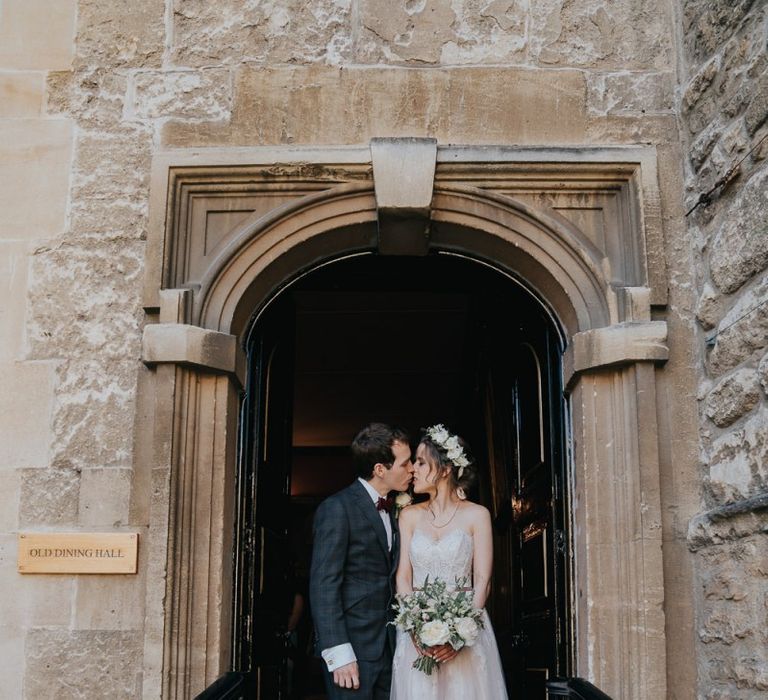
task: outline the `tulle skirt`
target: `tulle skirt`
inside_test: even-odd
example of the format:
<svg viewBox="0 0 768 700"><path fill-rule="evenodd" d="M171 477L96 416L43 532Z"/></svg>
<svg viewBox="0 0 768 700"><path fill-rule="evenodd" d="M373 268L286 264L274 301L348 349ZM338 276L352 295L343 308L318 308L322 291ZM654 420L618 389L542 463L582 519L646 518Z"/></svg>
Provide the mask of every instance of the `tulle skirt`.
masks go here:
<svg viewBox="0 0 768 700"><path fill-rule="evenodd" d="M474 645L463 648L455 658L435 669L430 676L411 667L417 656L417 652L408 634L397 630L397 643L393 663L391 700L505 700L507 696L501 663L495 638L488 615L484 612L484 625Z"/></svg>

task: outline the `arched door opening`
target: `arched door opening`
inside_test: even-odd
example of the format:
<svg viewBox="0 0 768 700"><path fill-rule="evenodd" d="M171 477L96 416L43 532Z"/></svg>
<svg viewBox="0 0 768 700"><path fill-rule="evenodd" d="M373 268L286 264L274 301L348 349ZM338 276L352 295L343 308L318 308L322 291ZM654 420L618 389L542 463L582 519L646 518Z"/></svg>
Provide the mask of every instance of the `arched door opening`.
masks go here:
<svg viewBox="0 0 768 700"><path fill-rule="evenodd" d="M485 265L459 256L434 254L420 259L359 255L317 268L277 295L248 333L248 379L241 423L233 637L235 669L253 671L260 698L322 697L318 665L305 654L310 634L307 608L288 647L283 634L294 602L301 599L308 568L312 513L320 501L355 478L346 450L357 429L374 419L405 426L415 438L422 427L441 421L468 438L482 471L472 498L490 508L494 524L495 550L494 585L489 607L508 679L517 697L544 698L544 679L570 671L572 614L569 598L569 532L561 361L563 347L559 331L544 305L521 285Z"/></svg>

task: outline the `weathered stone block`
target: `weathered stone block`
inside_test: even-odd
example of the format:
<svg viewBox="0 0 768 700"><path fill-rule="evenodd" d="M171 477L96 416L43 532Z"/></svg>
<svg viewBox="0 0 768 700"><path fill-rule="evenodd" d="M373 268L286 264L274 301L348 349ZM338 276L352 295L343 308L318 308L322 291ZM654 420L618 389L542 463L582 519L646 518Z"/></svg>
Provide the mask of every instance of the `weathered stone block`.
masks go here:
<svg viewBox="0 0 768 700"><path fill-rule="evenodd" d="M690 146L690 160L695 169L699 170L711 153L720 138L723 126L719 120L715 120L706 127L693 141Z"/></svg>
<svg viewBox="0 0 768 700"><path fill-rule="evenodd" d="M458 19L452 5L436 0L418 0L414 2L398 3L382 2L378 0L363 0L360 4L360 20L363 31L355 57L359 63L399 63L406 62L438 64L444 47L457 38L453 26Z"/></svg>
<svg viewBox="0 0 768 700"><path fill-rule="evenodd" d="M624 3L586 2L582 0L548 0L531 3L529 59L538 64L572 66L586 66L603 69L614 67L627 70L646 68L665 70L673 63L673 52L669 27L672 21L670 5L653 0L640 0Z"/></svg>
<svg viewBox="0 0 768 700"><path fill-rule="evenodd" d="M109 360L86 362L72 362L61 372L58 393L58 408L55 415L53 428L55 437L52 458L54 464L69 468L112 467L125 467L130 464L132 449L131 429L133 417L136 364L129 359L123 362Z"/></svg>
<svg viewBox="0 0 768 700"><path fill-rule="evenodd" d="M100 65L85 67L77 71L57 72L49 73L47 81L47 111L51 114L59 114L75 118L81 127L99 130L103 134L119 129L123 117L128 78L125 73L107 69Z"/></svg>
<svg viewBox="0 0 768 700"><path fill-rule="evenodd" d="M452 65L493 63L497 64L524 63L527 43L528 6L518 0L472 0L460 3L445 3L438 0L416 0L395 4L381 0L364 0L360 5L359 14L362 32L355 48L355 60L360 63L403 63Z"/></svg>
<svg viewBox="0 0 768 700"><path fill-rule="evenodd" d="M727 293L733 292L754 275L768 266L768 221L765 216L768 206L768 168L764 168L745 183L726 213L723 224L714 242L710 259L712 278L719 289Z"/></svg>
<svg viewBox="0 0 768 700"><path fill-rule="evenodd" d="M1 469L0 472L0 494L2 494L2 507L0 507L0 533L12 532L18 530L18 518L21 484L21 476L22 470Z"/></svg>
<svg viewBox="0 0 768 700"><path fill-rule="evenodd" d="M23 698L23 670L25 661L24 638L24 631L4 625L0 637L0 672L3 678L3 692L10 698Z"/></svg>
<svg viewBox="0 0 768 700"><path fill-rule="evenodd" d="M57 408L53 422L54 442L53 464L60 467L125 467L130 464L132 451L131 436L137 367L139 362L141 304L139 300L143 266L143 243L129 238L71 237L66 244L52 249L40 249L33 259L33 272L30 285L31 312L28 326L30 353L37 358L65 357L58 367ZM73 289L71 280L77 280L77 294L52 294L50 290Z"/></svg>
<svg viewBox="0 0 768 700"><path fill-rule="evenodd" d="M753 369L742 369L737 371L720 381L707 397L705 403L705 414L719 427L726 427L754 408L760 399L760 389L757 372Z"/></svg>
<svg viewBox="0 0 768 700"><path fill-rule="evenodd" d="M714 2L710 0L690 0L684 3L684 43L693 62L698 63L704 60L737 33L747 14L754 4L755 0L730 0L726 2Z"/></svg>
<svg viewBox="0 0 768 700"><path fill-rule="evenodd" d="M74 581L73 577L40 575L23 575L17 572L17 534L0 535L0 589L7 595L13 591L12 605L3 605L2 622L3 629L17 630L36 625L66 625L70 624Z"/></svg>
<svg viewBox="0 0 768 700"><path fill-rule="evenodd" d="M39 117L42 110L44 82L42 75L38 73L12 72L0 72L0 118Z"/></svg>
<svg viewBox="0 0 768 700"><path fill-rule="evenodd" d="M72 59L75 17L77 8L77 0L57 0L53 2L46 0L4 0L0 17L0 67L21 70L63 70L69 67Z"/></svg>
<svg viewBox="0 0 768 700"><path fill-rule="evenodd" d="M79 495L79 523L84 526L112 526L117 527L128 522L129 515L132 469L86 469L82 471Z"/></svg>
<svg viewBox="0 0 768 700"><path fill-rule="evenodd" d="M768 410L764 406L740 428L714 441L709 459L710 487L716 498L721 501L732 501L752 495L768 488Z"/></svg>
<svg viewBox="0 0 768 700"><path fill-rule="evenodd" d="M101 0L80 0L78 10L78 21L76 66L93 65L120 67L136 67L159 66L162 60L165 43L165 2L161 0L142 0L138 2L123 3L105 2Z"/></svg>
<svg viewBox="0 0 768 700"><path fill-rule="evenodd" d="M132 631L32 629L28 632L26 640L26 662L24 686L27 697L42 700L84 700L88 698L106 697L124 700L140 697L141 663L140 634Z"/></svg>
<svg viewBox="0 0 768 700"><path fill-rule="evenodd" d="M0 122L0 209L3 213L3 221L0 230L0 237L7 238L26 239L57 235L64 229L68 190L72 143L72 124L65 120L35 120L19 119Z"/></svg>
<svg viewBox="0 0 768 700"><path fill-rule="evenodd" d="M51 436L51 413L54 385L54 368L52 363L42 362L0 363L0 385L3 389L0 394L0 468L41 467L48 465Z"/></svg>
<svg viewBox="0 0 768 700"><path fill-rule="evenodd" d="M768 352L761 360L758 366L758 375L759 379L765 393L768 394Z"/></svg>
<svg viewBox="0 0 768 700"><path fill-rule="evenodd" d="M188 0L174 4L171 59L178 66L203 66L260 62L279 63L322 63L339 64L350 61L353 34L352 21L352 3L348 0L324 0L308 3L297 0L244 3L239 0L222 0L214 4L203 0Z"/></svg>
<svg viewBox="0 0 768 700"><path fill-rule="evenodd" d="M768 659L765 633L766 613L766 570L768 566L768 539L762 534L754 534L741 539L712 542L719 545L699 550L697 557L697 572L702 587L698 602L701 621L697 633L702 643L697 652L701 671L700 679L708 691L706 697L719 698L750 699L764 696L762 670L768 666Z"/></svg>
<svg viewBox="0 0 768 700"><path fill-rule="evenodd" d="M27 274L29 263L29 244L22 242L11 242L1 241L0 246L0 362L17 359L23 346L26 308Z"/></svg>
<svg viewBox="0 0 768 700"><path fill-rule="evenodd" d="M700 551L708 555L707 560L712 559L711 553L720 551L721 555L718 561L718 572L722 567L723 561L729 557L728 548L711 549L711 545L722 545L747 540L759 532L760 538L768 526L768 494L758 494L745 499L740 499L734 502L716 506L711 510L697 515L689 521L687 537L688 546L691 551ZM759 559L755 562L738 557L732 560L739 570L735 575L747 581L750 576L767 576L764 570L768 565L768 558ZM701 578L706 579L708 573L703 573ZM711 571L713 575L716 570L713 566Z"/></svg>
<svg viewBox="0 0 768 700"><path fill-rule="evenodd" d="M584 75L579 71L536 71L512 69L337 69L312 67L263 69L241 68L237 75L231 124L189 124L170 122L163 128L162 139L165 146L286 144L361 144L375 137L399 136L434 137L441 143L489 143L546 144L583 142L586 125Z"/></svg>
<svg viewBox="0 0 768 700"><path fill-rule="evenodd" d="M682 105L683 114L687 116L689 129L692 134L696 134L706 127L712 120L719 108L717 101L712 96L711 88L719 74L722 66L722 58L718 55L713 58L696 73L689 82L683 94Z"/></svg>
<svg viewBox="0 0 768 700"><path fill-rule="evenodd" d="M714 600L741 601L748 597L749 582L743 578L743 570L735 571L733 565L737 562L730 560L725 566L704 573L703 588L705 598Z"/></svg>
<svg viewBox="0 0 768 700"><path fill-rule="evenodd" d="M456 17L452 25L453 37L442 45L440 60L443 65L514 64L524 64L526 58L525 53L528 43L528 3L523 0L471 0L460 3L450 3ZM438 10L434 6L439 7L445 3L437 2L433 5L436 14ZM391 5L385 0L378 1L385 6ZM410 4L415 5L424 5L423 1ZM411 45L415 42L411 38Z"/></svg>
<svg viewBox="0 0 768 700"><path fill-rule="evenodd" d="M745 113L745 122L748 133L752 136L763 125L768 117L768 71L765 71L755 83L750 91L751 99Z"/></svg>
<svg viewBox="0 0 768 700"><path fill-rule="evenodd" d="M598 115L613 114L671 113L674 102L674 91L673 76L669 73L654 72L632 73L589 73L587 77L588 95L588 103L590 111Z"/></svg>
<svg viewBox="0 0 768 700"><path fill-rule="evenodd" d="M21 471L21 491L19 509L19 523L21 527L52 526L72 526L77 523L80 480L80 473L73 469L26 469Z"/></svg>
<svg viewBox="0 0 768 700"><path fill-rule="evenodd" d="M145 239L147 226L149 173L151 154L151 132L142 128L105 131L80 131L72 186L73 200L71 207L71 229L76 234L97 234L99 240L104 241L107 233L122 238ZM118 245L115 240L102 243L110 247ZM123 273L128 270L122 263Z"/></svg>
<svg viewBox="0 0 768 700"><path fill-rule="evenodd" d="M141 72L135 75L130 89L131 101L127 107L129 119L180 118L217 121L229 118L231 103L231 77L228 70L210 70L162 72L158 71Z"/></svg>
<svg viewBox="0 0 768 700"><path fill-rule="evenodd" d="M716 291L709 283L706 283L699 297L696 308L696 317L704 329L707 330L714 328L722 317L724 301L723 296Z"/></svg>
<svg viewBox="0 0 768 700"><path fill-rule="evenodd" d="M744 128L743 120L736 120L728 127L723 130L722 135L716 147L723 152L729 164L735 162L739 156L745 153L749 146L750 140Z"/></svg>
<svg viewBox="0 0 768 700"><path fill-rule="evenodd" d="M699 638L705 644L716 643L730 645L739 640L743 640L753 636L754 628L754 621L750 619L749 610L742 611L736 618L733 606L728 606L724 610L722 606L706 618L699 631Z"/></svg>
<svg viewBox="0 0 768 700"><path fill-rule="evenodd" d="M62 392L71 390L84 403L99 400L97 386L109 376L119 377L121 364L139 361L140 286L143 269L143 243L128 237L105 237L70 237L66 244L53 248L38 248L32 260L32 273L29 286L30 294L29 343L31 356L39 359L63 357L84 363L61 370ZM51 295L50 290L71 289L71 280L77 280L77 293ZM92 381L81 375L70 381L70 375L77 375L79 371L93 372ZM100 369L107 362L112 363L109 374Z"/></svg>
<svg viewBox="0 0 768 700"><path fill-rule="evenodd" d="M129 575L127 576L83 576L78 579L75 601L75 613L74 626L78 629L105 630L142 630L145 622L144 611L145 580L141 576Z"/></svg>

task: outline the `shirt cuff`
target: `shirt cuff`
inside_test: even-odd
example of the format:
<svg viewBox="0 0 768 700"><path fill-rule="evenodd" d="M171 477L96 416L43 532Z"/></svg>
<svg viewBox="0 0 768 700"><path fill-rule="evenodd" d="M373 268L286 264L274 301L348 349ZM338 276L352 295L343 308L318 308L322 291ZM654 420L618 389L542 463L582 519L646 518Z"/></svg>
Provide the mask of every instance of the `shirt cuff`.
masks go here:
<svg viewBox="0 0 768 700"><path fill-rule="evenodd" d="M345 643L321 651L321 655L326 664L330 673L340 667L353 662L357 660L353 649L351 643Z"/></svg>

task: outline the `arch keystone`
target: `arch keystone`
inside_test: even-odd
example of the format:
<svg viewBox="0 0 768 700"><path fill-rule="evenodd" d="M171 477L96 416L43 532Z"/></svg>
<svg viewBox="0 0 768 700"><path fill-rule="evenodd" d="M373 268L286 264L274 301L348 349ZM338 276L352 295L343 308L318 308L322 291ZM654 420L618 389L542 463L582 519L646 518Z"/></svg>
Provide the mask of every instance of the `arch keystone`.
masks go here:
<svg viewBox="0 0 768 700"><path fill-rule="evenodd" d="M434 184L437 156L437 143L435 139L423 138L373 138L370 143L375 195L378 217L378 249L381 254L400 255L424 255L428 252L429 234L429 220Z"/></svg>

